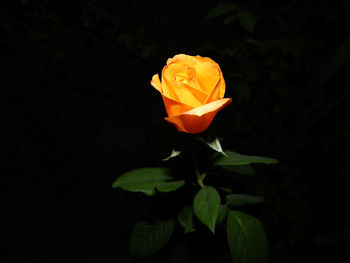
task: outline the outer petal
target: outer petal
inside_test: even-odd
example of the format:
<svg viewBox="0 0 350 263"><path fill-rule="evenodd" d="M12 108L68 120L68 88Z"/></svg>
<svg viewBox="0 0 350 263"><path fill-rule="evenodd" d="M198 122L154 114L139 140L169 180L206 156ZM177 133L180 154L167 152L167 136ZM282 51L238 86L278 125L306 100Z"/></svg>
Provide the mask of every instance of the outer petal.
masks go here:
<svg viewBox="0 0 350 263"><path fill-rule="evenodd" d="M162 71L161 79L162 93L163 94L169 98L176 101L180 101L177 95L173 90L170 82L169 84L165 77L165 71L166 71L168 66L165 66Z"/></svg>
<svg viewBox="0 0 350 263"><path fill-rule="evenodd" d="M220 77L215 87L211 92L206 99L204 104L206 104L215 101L219 99L222 99L224 95L224 93L222 94L221 95L222 91L225 92L225 82L223 78L221 77Z"/></svg>
<svg viewBox="0 0 350 263"><path fill-rule="evenodd" d="M160 81L159 76L160 75L156 74L152 77L151 84L152 86L160 92L162 93L162 86Z"/></svg>
<svg viewBox="0 0 350 263"><path fill-rule="evenodd" d="M169 58L167 61L167 65L171 64L172 63L176 62L189 65L189 66L193 67L199 64L200 62L201 61L197 59L197 57L187 55L183 54L177 54L179 55L175 55L173 58Z"/></svg>
<svg viewBox="0 0 350 263"><path fill-rule="evenodd" d="M151 85L161 93L166 110L169 117L176 115L178 115L186 111L193 109L194 108L190 106L183 103L179 102L167 97L167 96L163 94L162 84L161 83L158 74L155 74L152 79L151 81Z"/></svg>
<svg viewBox="0 0 350 263"><path fill-rule="evenodd" d="M219 65L214 61L211 58L207 57L202 57L198 55L197 54L196 59L202 63L207 62L207 63L211 63L212 65L216 65L216 67L218 70L221 81L219 89L220 90L219 94L219 98L222 99L224 97L225 91L225 83L224 78ZM200 78L204 77L202 76L198 77Z"/></svg>
<svg viewBox="0 0 350 263"><path fill-rule="evenodd" d="M203 62L199 64L195 67L196 71L197 79L200 84L201 89L206 93L209 94L216 85L218 81L221 76L222 75L219 67L215 62L209 61L203 61Z"/></svg>
<svg viewBox="0 0 350 263"><path fill-rule="evenodd" d="M205 131L209 126L213 120L216 114L223 108L229 105L233 101L229 98L224 98L226 99L221 99L204 105L171 117L165 118L167 121L176 126L176 128L180 131L188 133L199 133Z"/></svg>
<svg viewBox="0 0 350 263"><path fill-rule="evenodd" d="M193 107L171 99L162 94L163 101L168 115L170 117L181 114L184 112L188 111L193 109Z"/></svg>
<svg viewBox="0 0 350 263"><path fill-rule="evenodd" d="M220 88L219 97L221 99L224 97L226 86L224 78L222 74L222 72L221 74L220 81L220 85L219 90ZM220 73L221 71L220 69Z"/></svg>

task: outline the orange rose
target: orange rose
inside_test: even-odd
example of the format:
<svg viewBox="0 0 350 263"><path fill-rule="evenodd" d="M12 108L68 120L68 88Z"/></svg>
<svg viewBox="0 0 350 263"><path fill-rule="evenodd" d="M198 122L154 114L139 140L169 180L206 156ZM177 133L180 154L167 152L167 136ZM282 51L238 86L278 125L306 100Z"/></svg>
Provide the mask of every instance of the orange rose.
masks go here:
<svg viewBox="0 0 350 263"><path fill-rule="evenodd" d="M151 85L161 93L168 116L165 120L176 126L179 131L189 133L199 133L205 131L209 126L217 112L231 103L231 98L224 98L225 88L225 82L222 73L218 64L208 57L194 56L180 54L168 59L167 64L163 69L161 82L157 73L154 75L151 81Z"/></svg>

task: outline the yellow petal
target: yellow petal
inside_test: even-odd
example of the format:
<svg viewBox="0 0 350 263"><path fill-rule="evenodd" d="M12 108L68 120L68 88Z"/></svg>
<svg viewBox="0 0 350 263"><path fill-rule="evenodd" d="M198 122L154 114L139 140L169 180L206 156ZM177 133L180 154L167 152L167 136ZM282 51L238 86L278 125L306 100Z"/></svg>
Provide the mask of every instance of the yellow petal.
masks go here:
<svg viewBox="0 0 350 263"><path fill-rule="evenodd" d="M172 84L167 82L169 81L165 78L165 72L167 71L167 67L169 66L165 66L162 71L162 77L161 75L162 81L161 79L162 90L162 94L163 94L167 97L176 101L180 101L179 98L172 88L171 85Z"/></svg>
<svg viewBox="0 0 350 263"><path fill-rule="evenodd" d="M199 83L201 88L205 93L210 94L210 92L214 89L222 74L221 73L219 66L214 62L204 60L203 62L199 64L195 67L196 71L196 77Z"/></svg>
<svg viewBox="0 0 350 263"><path fill-rule="evenodd" d="M199 133L205 131L209 126L213 120L216 114L223 108L230 104L232 100L229 98L224 98L226 99L221 99L204 105L182 113L171 117L165 118L168 122L174 125L180 131L188 133Z"/></svg>
<svg viewBox="0 0 350 263"><path fill-rule="evenodd" d="M160 81L159 76L160 75L156 74L152 77L151 84L152 86L160 92L162 93L162 86Z"/></svg>
<svg viewBox="0 0 350 263"><path fill-rule="evenodd" d="M167 61L167 65L168 65L175 62L189 65L189 66L193 67L199 64L200 62L196 57L183 54L179 54L173 57L174 58L169 58Z"/></svg>
<svg viewBox="0 0 350 263"><path fill-rule="evenodd" d="M221 73L220 82L220 89L219 87L220 91L219 94L219 98L222 99L224 97L225 91L226 86L225 81L222 74Z"/></svg>
<svg viewBox="0 0 350 263"><path fill-rule="evenodd" d="M162 95L163 100L168 116L171 117L175 115L178 115L182 113L190 110L194 108L190 106L177 101L173 100L169 98L164 95Z"/></svg>
<svg viewBox="0 0 350 263"><path fill-rule="evenodd" d="M191 67L185 64L177 63L173 63L166 66L163 71L163 79L166 85L163 89L163 93L168 97L172 99L194 107L198 107L202 105L207 97L207 94L196 88L190 85L195 85L195 70Z"/></svg>
<svg viewBox="0 0 350 263"><path fill-rule="evenodd" d="M202 90L205 93L209 94L216 84L219 78L222 77L222 73L218 64L209 57L202 57L198 55L196 56L191 56L183 54L179 54L167 60L167 65L175 63L185 64L195 68L200 84L200 88L195 87ZM222 95L221 98L223 98L225 90L225 87L221 88L220 95ZM225 83L223 80L221 84Z"/></svg>
<svg viewBox="0 0 350 263"><path fill-rule="evenodd" d="M219 79L215 87L211 92L206 99L204 104L206 104L217 100L222 98L220 92L222 90L222 86L225 86L225 82L224 82L223 78L219 78Z"/></svg>

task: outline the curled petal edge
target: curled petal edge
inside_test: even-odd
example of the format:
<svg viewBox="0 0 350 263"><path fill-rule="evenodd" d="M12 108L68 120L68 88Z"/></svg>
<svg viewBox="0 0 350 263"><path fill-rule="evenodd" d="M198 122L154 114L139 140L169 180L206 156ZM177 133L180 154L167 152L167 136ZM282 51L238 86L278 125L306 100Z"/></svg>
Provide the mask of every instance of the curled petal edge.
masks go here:
<svg viewBox="0 0 350 263"><path fill-rule="evenodd" d="M195 134L196 133L200 133L206 130L209 126L213 120L216 114L222 109L230 104L232 100L231 98L225 98L201 106L174 116L168 117L164 119L174 125L178 130L178 131Z"/></svg>
<svg viewBox="0 0 350 263"><path fill-rule="evenodd" d="M150 82L152 86L160 92L162 93L163 92L161 82L158 74L154 74L156 75L153 75L151 82Z"/></svg>
<svg viewBox="0 0 350 263"><path fill-rule="evenodd" d="M182 113L193 109L194 108L190 106L181 102L179 102L166 96L167 95L163 94L162 84L157 73L152 77L151 84L155 89L159 91L163 99L163 100L168 116L172 116L181 114Z"/></svg>

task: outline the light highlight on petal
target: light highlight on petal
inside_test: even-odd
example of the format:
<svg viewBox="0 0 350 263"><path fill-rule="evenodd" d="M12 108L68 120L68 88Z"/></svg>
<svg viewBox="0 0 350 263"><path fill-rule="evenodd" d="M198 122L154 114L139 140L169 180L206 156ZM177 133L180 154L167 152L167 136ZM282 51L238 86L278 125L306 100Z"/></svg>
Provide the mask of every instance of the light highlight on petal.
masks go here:
<svg viewBox="0 0 350 263"><path fill-rule="evenodd" d="M218 100L193 109L189 111L184 112L181 114L166 118L165 119L176 127L181 132L193 133L193 134L202 132L207 129L213 120L216 114L222 109L230 104L232 100L229 97L224 99Z"/></svg>

